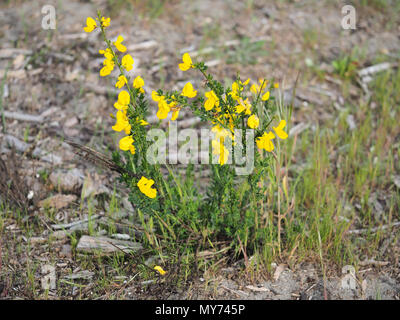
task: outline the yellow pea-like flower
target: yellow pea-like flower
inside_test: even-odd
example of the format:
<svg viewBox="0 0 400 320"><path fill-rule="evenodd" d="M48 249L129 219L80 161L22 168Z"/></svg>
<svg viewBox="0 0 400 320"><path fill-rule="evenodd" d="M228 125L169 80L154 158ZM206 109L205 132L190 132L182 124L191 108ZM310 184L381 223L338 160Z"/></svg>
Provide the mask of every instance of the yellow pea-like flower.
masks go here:
<svg viewBox="0 0 400 320"><path fill-rule="evenodd" d="M236 106L236 113L240 113L244 111L246 115L250 115L251 113L251 105L248 100L248 97L246 100L242 101L240 101L239 105Z"/></svg>
<svg viewBox="0 0 400 320"><path fill-rule="evenodd" d="M165 275L167 272L163 270L164 269L160 266L156 266L155 265L154 270L158 271L161 275Z"/></svg>
<svg viewBox="0 0 400 320"><path fill-rule="evenodd" d="M258 128L259 124L259 118L255 115L253 115L248 118L248 126L253 129Z"/></svg>
<svg viewBox="0 0 400 320"><path fill-rule="evenodd" d="M156 189L152 188L151 188L154 183L154 180L152 179L147 179L146 177L142 176L142 178L138 181L137 185L142 193L149 197L150 198L154 199L156 197L157 191Z"/></svg>
<svg viewBox="0 0 400 320"><path fill-rule="evenodd" d="M115 86L116 87L120 89L126 84L128 83L127 79L124 75L120 75L118 78L118 80Z"/></svg>
<svg viewBox="0 0 400 320"><path fill-rule="evenodd" d="M225 137L229 137L233 139L233 134L232 134L225 128L218 124L214 126L213 126L211 130L215 135L215 140L218 141L225 141Z"/></svg>
<svg viewBox="0 0 400 320"><path fill-rule="evenodd" d="M283 132L283 128L286 126L286 122L285 120L281 120L278 126L273 128L277 136L282 139L286 139L288 138L288 134L284 131Z"/></svg>
<svg viewBox="0 0 400 320"><path fill-rule="evenodd" d="M89 17L86 20L86 27L84 27L84 31L89 33L93 31L97 26L97 24L95 20L93 18Z"/></svg>
<svg viewBox="0 0 400 320"><path fill-rule="evenodd" d="M184 53L182 57L182 61L184 62L179 64L179 68L183 71L185 71L193 67L192 61L190 55L188 53Z"/></svg>
<svg viewBox="0 0 400 320"><path fill-rule="evenodd" d="M116 115L116 124L113 126L112 127L113 130L119 132L123 130L127 135L130 134L131 129L131 125L130 125L127 117L123 112L119 110Z"/></svg>
<svg viewBox="0 0 400 320"><path fill-rule="evenodd" d="M177 109L176 109L172 112L171 121L175 121L178 117L180 109L181 108Z"/></svg>
<svg viewBox="0 0 400 320"><path fill-rule="evenodd" d="M128 71L130 71L133 67L134 61L131 55L128 54L124 56L121 61L121 65Z"/></svg>
<svg viewBox="0 0 400 320"><path fill-rule="evenodd" d="M267 101L270 97L270 93L268 90L264 95L263 93L262 99L263 101Z"/></svg>
<svg viewBox="0 0 400 320"><path fill-rule="evenodd" d="M260 137L256 139L256 143L258 148L260 149L264 149L269 152L271 152L274 150L274 146L271 140L275 138L275 135L271 132L264 132L264 134Z"/></svg>
<svg viewBox="0 0 400 320"><path fill-rule="evenodd" d="M169 111L170 113L170 108L168 104L163 97L159 102L158 105L159 108L158 111L156 115L160 120L167 118Z"/></svg>
<svg viewBox="0 0 400 320"><path fill-rule="evenodd" d="M210 91L205 93L205 95L208 99L205 102L204 106L206 110L207 111L208 111L214 108L214 106L219 106L219 99L216 94L215 94L213 90Z"/></svg>
<svg viewBox="0 0 400 320"><path fill-rule="evenodd" d="M274 88L278 89L279 87L279 83L277 82L275 83L274 84Z"/></svg>
<svg viewBox="0 0 400 320"><path fill-rule="evenodd" d="M242 85L245 86L250 82L250 78L249 78L244 82L242 82Z"/></svg>
<svg viewBox="0 0 400 320"><path fill-rule="evenodd" d="M197 91L195 90L194 90L193 86L189 81L184 87L182 91L182 95L187 97L189 98L193 98L197 95Z"/></svg>
<svg viewBox="0 0 400 320"><path fill-rule="evenodd" d="M105 28L109 26L110 26L110 18L108 18L102 17L101 20L102 26Z"/></svg>
<svg viewBox="0 0 400 320"><path fill-rule="evenodd" d="M235 100L238 101L240 99L239 92L239 86L237 82L235 82L237 81L233 82L232 87L232 91L230 93L231 97Z"/></svg>
<svg viewBox="0 0 400 320"><path fill-rule="evenodd" d="M114 68L112 68L109 66L104 66L100 71L100 76L104 77L110 74L111 74L111 73L113 69Z"/></svg>
<svg viewBox="0 0 400 320"><path fill-rule="evenodd" d="M162 99L162 95L161 97L157 92L153 90L152 93L152 95L151 96L153 101L158 102Z"/></svg>
<svg viewBox="0 0 400 320"><path fill-rule="evenodd" d="M103 55L104 55L104 57L108 60L113 60L113 55L112 51L108 48L105 49L107 50L99 50L99 53Z"/></svg>
<svg viewBox="0 0 400 320"><path fill-rule="evenodd" d="M250 91L255 94L258 94L258 86L255 84L254 84L250 87Z"/></svg>
<svg viewBox="0 0 400 320"><path fill-rule="evenodd" d="M129 104L130 102L130 96L128 92L124 90L120 92L118 96L118 103L125 106Z"/></svg>
<svg viewBox="0 0 400 320"><path fill-rule="evenodd" d="M146 121L142 119L139 119L137 116L136 121L137 121L141 124L139 125L146 126L150 124Z"/></svg>
<svg viewBox="0 0 400 320"><path fill-rule="evenodd" d="M118 39L114 42L113 43L117 49L118 50L123 53L124 52L127 50L126 46L121 43L125 40L124 39L120 34L117 38ZM132 63L133 65L133 62Z"/></svg>
<svg viewBox="0 0 400 320"><path fill-rule="evenodd" d="M135 148L133 145L134 140L132 136L127 136L120 139L119 144L120 149L124 151L128 151L128 150L133 154L135 154Z"/></svg>
<svg viewBox="0 0 400 320"><path fill-rule="evenodd" d="M144 84L144 80L140 77L142 76L138 76L134 79L133 86L134 88L139 89L141 93L144 93L144 89L143 88Z"/></svg>

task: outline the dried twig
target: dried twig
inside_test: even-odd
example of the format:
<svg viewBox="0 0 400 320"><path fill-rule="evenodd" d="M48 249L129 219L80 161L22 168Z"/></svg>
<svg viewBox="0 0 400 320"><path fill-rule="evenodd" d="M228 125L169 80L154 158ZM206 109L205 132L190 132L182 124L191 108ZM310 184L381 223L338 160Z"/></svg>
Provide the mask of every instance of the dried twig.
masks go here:
<svg viewBox="0 0 400 320"><path fill-rule="evenodd" d="M71 140L67 139L65 141L70 145L77 150L77 154L86 160L91 162L96 165L101 165L105 167L110 170L115 171L121 174L127 174L132 177L139 178L139 176L130 171L127 170L116 164L110 159L104 155L86 146L76 143Z"/></svg>

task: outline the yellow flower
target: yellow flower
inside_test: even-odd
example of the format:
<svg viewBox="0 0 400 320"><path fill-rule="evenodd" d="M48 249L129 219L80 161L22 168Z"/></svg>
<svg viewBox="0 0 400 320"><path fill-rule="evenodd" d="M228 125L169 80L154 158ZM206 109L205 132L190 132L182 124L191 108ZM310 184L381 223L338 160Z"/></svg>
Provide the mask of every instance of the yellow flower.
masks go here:
<svg viewBox="0 0 400 320"><path fill-rule="evenodd" d="M253 129L258 128L259 124L259 118L255 115L253 115L248 118L248 126Z"/></svg>
<svg viewBox="0 0 400 320"><path fill-rule="evenodd" d="M242 101L240 101L240 104L236 106L236 113L240 113L244 111L246 115L250 115L251 113L251 105L248 100L248 97L246 100Z"/></svg>
<svg viewBox="0 0 400 320"><path fill-rule="evenodd" d="M165 100L164 98L163 98L159 100L158 105L159 108L157 113L156 114L157 117L161 120L167 118L169 111L170 113L170 108L168 104Z"/></svg>
<svg viewBox="0 0 400 320"><path fill-rule="evenodd" d="M175 121L178 117L180 109L181 108L178 108L174 110L171 117L171 121Z"/></svg>
<svg viewBox="0 0 400 320"><path fill-rule="evenodd" d="M127 79L124 75L120 75L118 78L118 80L115 86L116 87L120 89L126 84L128 83Z"/></svg>
<svg viewBox="0 0 400 320"><path fill-rule="evenodd" d="M89 33L93 31L97 26L97 24L95 20L93 18L89 17L86 20L86 25L88 26L84 27L84 31Z"/></svg>
<svg viewBox="0 0 400 320"><path fill-rule="evenodd" d="M162 98L162 96L160 96L157 92L153 90L152 93L152 98L155 102L159 102Z"/></svg>
<svg viewBox="0 0 400 320"><path fill-rule="evenodd" d="M100 50L99 52L104 54L104 55L106 58L103 62L104 67L100 70L100 76L104 76L103 77L108 75L113 71L115 64L114 62L112 53L109 51Z"/></svg>
<svg viewBox="0 0 400 320"><path fill-rule="evenodd" d="M144 80L140 77L142 76L138 76L134 79L133 86L134 88L139 89L141 93L144 93L144 89L143 88L144 84Z"/></svg>
<svg viewBox="0 0 400 320"><path fill-rule="evenodd" d="M266 87L268 81L264 79L259 79L259 81L260 85L254 84L251 86L250 91L254 93L255 94L257 94L264 91Z"/></svg>
<svg viewBox="0 0 400 320"><path fill-rule="evenodd" d="M270 96L270 92L268 90L264 95L263 93L262 100L264 101L268 100Z"/></svg>
<svg viewBox="0 0 400 320"><path fill-rule="evenodd" d="M277 82L275 83L274 84L274 88L278 89L279 87L279 83Z"/></svg>
<svg viewBox="0 0 400 320"><path fill-rule="evenodd" d="M248 78L244 83L243 81L242 85L245 86L250 82L250 78Z"/></svg>
<svg viewBox="0 0 400 320"><path fill-rule="evenodd" d="M118 102L123 105L128 105L130 102L130 96L128 92L124 90L120 92L118 96Z"/></svg>
<svg viewBox="0 0 400 320"><path fill-rule="evenodd" d="M130 96L128 92L124 90L120 92L118 96L118 100L114 105L115 108L119 110L125 110L127 109L130 102Z"/></svg>
<svg viewBox="0 0 400 320"><path fill-rule="evenodd" d="M128 151L128 150L132 153L130 154L135 154L135 148L133 144L134 140L132 136L127 136L120 139L119 144L120 149L124 151Z"/></svg>
<svg viewBox="0 0 400 320"><path fill-rule="evenodd" d="M222 139L218 141L216 140L212 140L212 149L213 149L212 153L215 155L219 155L219 160L218 160L220 165L224 165L227 161L229 156L229 152L228 151L225 147L223 143L223 140Z"/></svg>
<svg viewBox="0 0 400 320"><path fill-rule="evenodd" d="M189 69L194 67L192 63L192 61L190 55L188 53L184 53L182 57L183 63L181 63L179 64L179 68L183 71L185 71Z"/></svg>
<svg viewBox="0 0 400 320"><path fill-rule="evenodd" d="M120 34L117 38L118 39L114 42L113 43L118 50L123 53L124 52L127 50L126 46L125 46L121 43L125 40L124 39ZM133 65L133 62L132 63Z"/></svg>
<svg viewBox="0 0 400 320"><path fill-rule="evenodd" d="M138 117L137 116L136 121L140 123L140 125L145 126L149 125L150 124L146 121L142 119L138 119L140 118Z"/></svg>
<svg viewBox="0 0 400 320"><path fill-rule="evenodd" d="M107 50L99 50L99 53L104 55L104 57L108 60L113 60L113 55L112 51L108 48L105 49Z"/></svg>
<svg viewBox="0 0 400 320"><path fill-rule="evenodd" d="M124 56L121 61L121 65L128 71L130 71L133 67L134 61L131 55L128 54Z"/></svg>
<svg viewBox="0 0 400 320"><path fill-rule="evenodd" d="M189 81L184 87L182 91L182 95L187 97L189 98L193 98L197 95L197 91L193 89L193 86Z"/></svg>
<svg viewBox="0 0 400 320"><path fill-rule="evenodd" d="M260 137L256 139L256 143L258 148L260 149L264 149L269 152L273 151L274 150L274 146L271 140L275 138L275 135L271 132L264 132L264 134Z"/></svg>
<svg viewBox="0 0 400 320"><path fill-rule="evenodd" d="M207 111L208 111L214 108L214 106L219 106L219 99L216 95L213 90L210 91L205 93L205 95L208 99L205 102L204 106L206 110Z"/></svg>
<svg viewBox="0 0 400 320"><path fill-rule="evenodd" d="M163 270L161 266L156 266L155 265L154 270L158 271L161 275L165 275L167 272Z"/></svg>
<svg viewBox="0 0 400 320"><path fill-rule="evenodd" d="M116 124L111 128L115 131L119 132L123 130L124 130L127 135L129 135L131 130L131 125L130 125L127 117L123 112L119 110L116 115Z"/></svg>
<svg viewBox="0 0 400 320"><path fill-rule="evenodd" d="M110 26L110 18L101 17L103 18L101 18L102 26L105 28L109 26Z"/></svg>
<svg viewBox="0 0 400 320"><path fill-rule="evenodd" d="M142 178L138 181L137 185L142 193L143 193L150 198L154 199L156 197L157 191L156 189L151 188L154 183L154 180L145 178L143 175Z"/></svg>
<svg viewBox="0 0 400 320"><path fill-rule="evenodd" d="M237 82L235 81L232 85L232 91L230 93L231 97L235 100L239 100L240 99L239 92L239 86Z"/></svg>
<svg viewBox="0 0 400 320"><path fill-rule="evenodd" d="M108 66L104 66L100 71L100 76L104 77L105 76L109 75L112 72L113 68Z"/></svg>
<svg viewBox="0 0 400 320"><path fill-rule="evenodd" d="M284 131L283 132L283 128L286 126L286 122L285 120L281 120L278 126L273 128L276 134L279 138L284 139L288 138L288 134Z"/></svg>
<svg viewBox="0 0 400 320"><path fill-rule="evenodd" d="M231 137L229 138L233 139L233 134L232 134L225 128L218 124L214 126L213 126L211 130L214 134L215 132L215 140L220 141L224 141L226 137Z"/></svg>

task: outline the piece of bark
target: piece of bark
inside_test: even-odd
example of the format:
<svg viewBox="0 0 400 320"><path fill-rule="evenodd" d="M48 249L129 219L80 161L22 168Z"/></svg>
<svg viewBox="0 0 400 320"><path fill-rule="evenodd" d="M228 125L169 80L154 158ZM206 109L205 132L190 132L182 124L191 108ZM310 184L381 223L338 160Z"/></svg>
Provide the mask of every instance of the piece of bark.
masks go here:
<svg viewBox="0 0 400 320"><path fill-rule="evenodd" d="M76 248L78 252L87 253L94 253L98 252L102 254L108 254L116 252L122 252L118 248L124 251L136 251L142 249L142 245L140 243L128 241L114 239L102 236L98 237L84 235L80 239Z"/></svg>

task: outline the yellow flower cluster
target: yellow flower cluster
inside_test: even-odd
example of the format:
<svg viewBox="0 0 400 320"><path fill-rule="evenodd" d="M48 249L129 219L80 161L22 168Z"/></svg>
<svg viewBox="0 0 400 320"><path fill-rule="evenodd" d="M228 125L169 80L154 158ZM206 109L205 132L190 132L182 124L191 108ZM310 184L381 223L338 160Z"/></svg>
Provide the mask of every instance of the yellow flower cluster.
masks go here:
<svg viewBox="0 0 400 320"><path fill-rule="evenodd" d="M165 96L160 96L156 91L152 91L152 100L158 103L158 111L156 115L160 120L167 118L170 111L173 111L171 119L172 121L176 120L179 114L180 108L174 100L176 96L172 96L173 101L168 103ZM182 90L181 95L189 98L193 98L197 95L197 91L194 89L192 84L189 81Z"/></svg>
<svg viewBox="0 0 400 320"><path fill-rule="evenodd" d="M262 94L262 100L264 101L268 100L270 96L270 92L268 91L265 92L265 91L267 84L268 81L264 79L259 79L259 81L260 85L254 84L251 86L250 91L257 95L260 94Z"/></svg>
<svg viewBox="0 0 400 320"><path fill-rule="evenodd" d="M127 54L122 57L120 65L118 58L107 39L106 41L108 47L104 50L99 50L100 54L104 55L103 67L100 71L100 76L108 76L112 71L117 63L121 73L118 77L115 87L120 89L128 85L128 91L122 90L118 95L118 99L114 106L117 110L116 116L110 115L117 120L112 129L118 132L122 131L127 135L119 140L119 148L124 151L129 151L134 155L136 150L132 133L132 127L128 115L128 109L130 104L131 92L129 88L128 79L123 70L130 71L133 67L134 61L131 55ZM154 183L154 180L143 177L136 183L140 191L150 198L155 198L157 194L157 189L151 188ZM105 38L105 30L110 24L110 18L101 17L95 20L88 16L84 30L86 32L91 32L98 27L96 20L100 19L101 23L100 28ZM132 87L136 89L141 93L144 93L144 81L142 77L137 76L132 83ZM124 39L120 34L113 44L118 51L122 53L127 51L126 46L122 43ZM142 119L136 118L136 122L143 126L150 124ZM165 271L160 267L159 273L165 274Z"/></svg>
<svg viewBox="0 0 400 320"><path fill-rule="evenodd" d="M172 111L172 115L171 119L172 121L176 120L179 114L180 109L181 108L177 107L177 102L175 101L168 103L165 96L160 96L156 91L152 91L152 99L156 102L158 102L158 108L159 108L156 115L160 120L167 118L170 111ZM174 96L171 97L174 98Z"/></svg>
<svg viewBox="0 0 400 320"><path fill-rule="evenodd" d="M262 136L256 139L256 143L259 149L264 149L269 152L273 151L274 149L274 145L271 141L275 138L275 134L270 131L268 132L264 132ZM286 121L282 119L277 127L273 127L273 129L278 137L282 139L287 139L288 135L283 129L286 125Z"/></svg>
<svg viewBox="0 0 400 320"><path fill-rule="evenodd" d="M99 53L104 55L105 59L103 62L104 67L100 70L100 76L104 77L105 76L109 75L113 70L115 65L114 58L114 56L112 52L108 47L106 50L99 50Z"/></svg>

